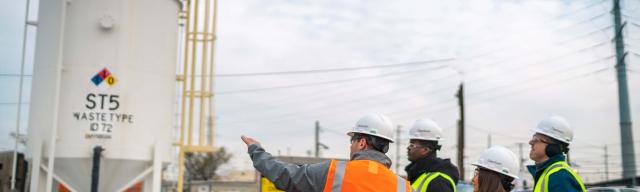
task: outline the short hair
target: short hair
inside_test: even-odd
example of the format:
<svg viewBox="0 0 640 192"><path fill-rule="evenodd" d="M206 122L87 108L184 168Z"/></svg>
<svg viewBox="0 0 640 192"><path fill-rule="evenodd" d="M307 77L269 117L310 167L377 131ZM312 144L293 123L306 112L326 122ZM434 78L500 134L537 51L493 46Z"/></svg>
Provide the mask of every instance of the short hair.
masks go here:
<svg viewBox="0 0 640 192"><path fill-rule="evenodd" d="M414 141L418 143L419 145L430 149L432 151L429 153L436 155L437 155L437 151L441 149L441 145L438 144L438 141L427 140L411 139Z"/></svg>
<svg viewBox="0 0 640 192"><path fill-rule="evenodd" d="M362 139L364 139L371 148L377 151L384 153L388 152L389 146L390 141L386 139L379 137L371 135L358 133L356 133L352 136L351 141Z"/></svg>
<svg viewBox="0 0 640 192"><path fill-rule="evenodd" d="M541 135L545 138L548 139L548 144L547 142L548 147L551 146L552 148L554 147L559 149L552 149L552 154L547 154L549 155L554 155L553 151L560 151L555 153L557 153L561 152L567 154L568 154L569 150L569 144L561 141L559 140L543 134L538 134ZM548 156L550 157L552 156Z"/></svg>
<svg viewBox="0 0 640 192"><path fill-rule="evenodd" d="M441 149L441 145L438 145L438 141L426 140L414 140L416 141L422 146L429 148L433 151L436 151Z"/></svg>

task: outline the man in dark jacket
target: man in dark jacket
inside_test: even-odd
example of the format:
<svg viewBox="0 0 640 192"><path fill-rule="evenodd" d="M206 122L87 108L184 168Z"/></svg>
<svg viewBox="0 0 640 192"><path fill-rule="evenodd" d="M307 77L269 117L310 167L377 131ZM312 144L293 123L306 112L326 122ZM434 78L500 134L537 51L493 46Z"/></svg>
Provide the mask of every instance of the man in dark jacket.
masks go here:
<svg viewBox="0 0 640 192"><path fill-rule="evenodd" d="M419 119L414 124L410 130L410 144L407 148L408 159L411 163L406 167L407 177L414 191L424 191L425 188L427 192L451 192L455 191L457 182L459 178L459 171L457 167L451 163L449 159L442 159L437 157L437 152L441 147L437 142L441 140L442 130L435 122L429 119Z"/></svg>
<svg viewBox="0 0 640 192"><path fill-rule="evenodd" d="M531 149L529 156L536 164L527 166L535 181L534 192L552 192L556 191L569 192L586 191L585 187L580 178L565 160L564 154L568 154L569 149L569 145L573 137L573 133L568 122L563 118L559 116L549 116L541 121L535 129L535 133L529 142Z"/></svg>

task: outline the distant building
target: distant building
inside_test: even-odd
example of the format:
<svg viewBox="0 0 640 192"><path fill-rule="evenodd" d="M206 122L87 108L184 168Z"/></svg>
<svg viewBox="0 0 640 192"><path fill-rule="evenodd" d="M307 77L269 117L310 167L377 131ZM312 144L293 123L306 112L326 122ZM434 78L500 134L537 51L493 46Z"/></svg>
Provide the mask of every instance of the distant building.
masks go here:
<svg viewBox="0 0 640 192"><path fill-rule="evenodd" d="M253 182L257 181L257 179L259 174L256 170L252 169L248 169L246 170L235 170L231 171L228 173L219 177L218 181L253 181Z"/></svg>
<svg viewBox="0 0 640 192"><path fill-rule="evenodd" d="M0 153L0 191L11 191L11 182L14 153L13 151L5 151ZM25 191L26 176L27 170L27 164L22 153L18 153L17 161L18 163L16 169L17 174L16 175L16 191Z"/></svg>
<svg viewBox="0 0 640 192"><path fill-rule="evenodd" d="M254 181L189 181L185 180L184 187L185 185L185 192L255 192L259 191L259 187L258 182ZM175 191L177 184L173 182L163 182L163 191L170 192Z"/></svg>
<svg viewBox="0 0 640 192"><path fill-rule="evenodd" d="M273 188L265 187L265 185L273 185L267 180L261 177L260 173L253 169L251 170L242 170L232 171L225 175L220 177L220 179L215 181L185 181L184 187L187 188L186 192L264 192L277 191ZM293 163L299 165L306 164L319 163L319 162L331 160L331 158L296 157L290 156L276 156L276 158L284 162ZM163 191L174 191L176 184L174 181L163 183Z"/></svg>

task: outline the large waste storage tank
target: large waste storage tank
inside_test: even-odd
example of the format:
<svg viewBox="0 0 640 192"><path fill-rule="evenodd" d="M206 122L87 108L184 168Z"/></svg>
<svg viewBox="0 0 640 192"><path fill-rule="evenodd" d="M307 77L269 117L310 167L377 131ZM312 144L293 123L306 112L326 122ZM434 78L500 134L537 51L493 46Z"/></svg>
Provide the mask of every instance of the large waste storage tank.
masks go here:
<svg viewBox="0 0 640 192"><path fill-rule="evenodd" d="M154 152L160 152L159 161L170 162L175 94L175 86L179 0L49 0L40 2L32 95L30 108L28 154L30 158L42 156L42 165L46 166L52 146L51 138L52 130L56 130L54 174L71 188L80 191L90 191L93 148L99 146L105 149L102 153L100 170L99 191L116 191L150 168L154 159ZM47 172L41 172L41 184Z"/></svg>

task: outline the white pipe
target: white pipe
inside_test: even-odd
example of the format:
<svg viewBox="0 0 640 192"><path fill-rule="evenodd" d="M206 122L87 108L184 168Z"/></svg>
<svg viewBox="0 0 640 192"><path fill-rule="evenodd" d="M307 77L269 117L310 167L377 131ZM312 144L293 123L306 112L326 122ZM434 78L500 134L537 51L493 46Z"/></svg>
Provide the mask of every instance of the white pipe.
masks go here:
<svg viewBox="0 0 640 192"><path fill-rule="evenodd" d="M25 19L25 24L23 28L23 40L21 64L21 68L20 73L18 101L17 112L15 138L14 150L12 166L11 186L11 190L15 190L16 180L17 159L17 155L18 145L20 137L20 125L21 119L22 97L23 82L24 74L24 66L26 45L27 31L27 23L28 19L29 11L30 0L26 0Z"/></svg>
<svg viewBox="0 0 640 192"><path fill-rule="evenodd" d="M42 144L42 139L39 138L34 141L31 142L37 147L34 147L32 153L33 155L31 165L31 171L30 169L31 174L30 185L30 190L28 190L32 192L36 192L39 190L40 174L41 172L39 168L41 164L43 143Z"/></svg>
<svg viewBox="0 0 640 192"><path fill-rule="evenodd" d="M56 142L58 123L58 117L60 98L60 94L62 66L63 56L64 40L64 36L66 16L66 7L68 2L64 0L58 0L61 1L61 20L59 32L58 55L55 74L56 73L54 101L53 114L53 120L51 132L50 134L48 164L49 171L47 175L46 186L46 192L52 191L54 167Z"/></svg>
<svg viewBox="0 0 640 192"><path fill-rule="evenodd" d="M162 162L163 162L161 158L160 144L156 141L154 148L153 168L152 187L152 192L160 192L161 190L161 182Z"/></svg>

